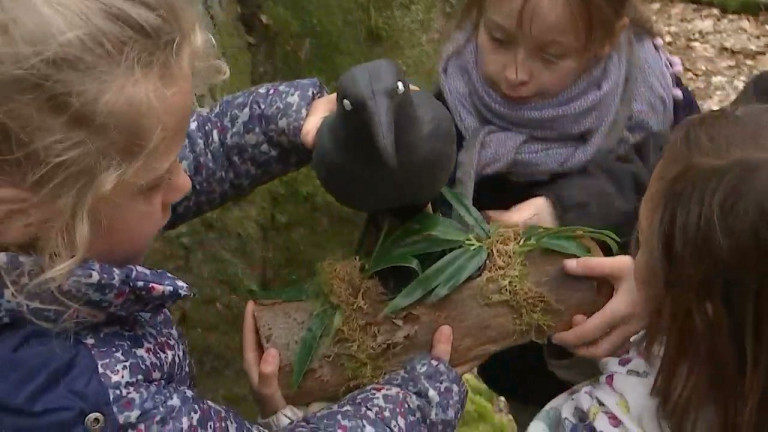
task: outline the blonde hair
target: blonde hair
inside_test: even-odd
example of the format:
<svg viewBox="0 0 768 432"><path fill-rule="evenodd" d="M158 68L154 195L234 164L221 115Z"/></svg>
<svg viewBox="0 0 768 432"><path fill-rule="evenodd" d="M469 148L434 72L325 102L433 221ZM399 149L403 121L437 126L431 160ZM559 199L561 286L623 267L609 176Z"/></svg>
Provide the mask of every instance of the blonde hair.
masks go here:
<svg viewBox="0 0 768 432"><path fill-rule="evenodd" d="M56 214L25 247L25 251L42 257L44 274L37 280L61 283L83 259L90 240L91 208L96 199L109 193L117 183L138 167L155 144L149 140L158 126L154 113L161 108L153 96L169 85L184 67L191 70L196 83L204 85L226 77L227 67L218 57L210 34L206 32L189 0L0 0L0 174L0 184L27 190L34 194L36 204L44 203ZM0 245L8 251L12 245Z"/></svg>

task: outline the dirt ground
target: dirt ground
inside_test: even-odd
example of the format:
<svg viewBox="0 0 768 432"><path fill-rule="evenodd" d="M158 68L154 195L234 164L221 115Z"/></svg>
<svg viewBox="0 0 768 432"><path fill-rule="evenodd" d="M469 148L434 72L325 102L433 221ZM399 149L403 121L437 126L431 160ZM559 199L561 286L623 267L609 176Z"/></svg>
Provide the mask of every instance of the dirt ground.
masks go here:
<svg viewBox="0 0 768 432"><path fill-rule="evenodd" d="M682 59L685 70L684 81L694 92L703 110L715 109L728 104L737 94L749 78L759 71L768 69L768 13L758 17L725 14L716 9L684 3L670 2L650 2L648 6L658 27L661 31L668 51Z"/></svg>

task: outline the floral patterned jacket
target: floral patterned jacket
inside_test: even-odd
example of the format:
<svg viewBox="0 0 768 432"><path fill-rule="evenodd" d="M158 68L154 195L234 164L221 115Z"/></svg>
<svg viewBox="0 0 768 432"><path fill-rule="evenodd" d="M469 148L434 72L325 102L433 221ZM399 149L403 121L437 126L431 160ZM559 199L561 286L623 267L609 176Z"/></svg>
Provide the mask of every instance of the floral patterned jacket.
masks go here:
<svg viewBox="0 0 768 432"><path fill-rule="evenodd" d="M199 397L192 386L192 367L185 342L175 326L168 308L179 300L192 296L191 288L168 272L136 266L116 267L91 261L82 263L58 290L24 290L40 271L38 258L8 252L0 254L0 399L0 431L107 431L124 430L147 431L258 431L262 429L238 416L235 412ZM325 92L318 80L302 80L288 83L267 84L226 98L213 108L196 112L191 120L185 148L180 156L193 182L192 193L175 206L169 228L175 227L250 192L253 188L305 165L312 155L300 143L300 131L310 103ZM354 393L336 405L294 423L287 430L302 431L421 431L454 430L466 399L466 390L459 376L445 363L423 356L375 385ZM37 323L58 323L55 330Z"/></svg>
<svg viewBox="0 0 768 432"><path fill-rule="evenodd" d="M651 394L658 367L658 358L646 360L641 353L643 338L642 333L635 337L633 345L629 352L623 356L606 358L600 362L601 375L595 379L576 386L552 401L538 414L528 428L527 432L670 432L666 423L660 416L658 402Z"/></svg>

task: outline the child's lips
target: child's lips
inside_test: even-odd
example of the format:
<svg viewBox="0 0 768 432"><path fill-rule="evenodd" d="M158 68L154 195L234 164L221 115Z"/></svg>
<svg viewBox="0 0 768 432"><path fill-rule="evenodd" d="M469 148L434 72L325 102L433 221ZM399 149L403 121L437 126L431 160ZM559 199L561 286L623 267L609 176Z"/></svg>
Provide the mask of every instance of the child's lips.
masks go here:
<svg viewBox="0 0 768 432"><path fill-rule="evenodd" d="M526 103L532 101L535 97L532 95L526 94L516 91L503 90L502 92L504 97L509 100L513 102L520 103Z"/></svg>

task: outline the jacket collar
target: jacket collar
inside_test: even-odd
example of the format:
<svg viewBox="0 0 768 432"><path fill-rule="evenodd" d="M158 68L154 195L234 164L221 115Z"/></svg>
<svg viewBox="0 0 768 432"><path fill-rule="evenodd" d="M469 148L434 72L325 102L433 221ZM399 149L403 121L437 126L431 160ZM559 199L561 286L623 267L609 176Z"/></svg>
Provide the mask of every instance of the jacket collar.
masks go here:
<svg viewBox="0 0 768 432"><path fill-rule="evenodd" d="M32 283L41 273L40 258L6 252L0 255L0 324L6 324L19 319L29 319L54 326L77 327L103 321L111 317L127 317L137 313L170 306L178 300L192 296L188 285L168 272L137 266L116 267L89 260L84 262L74 270L64 284L54 287L42 287Z"/></svg>

